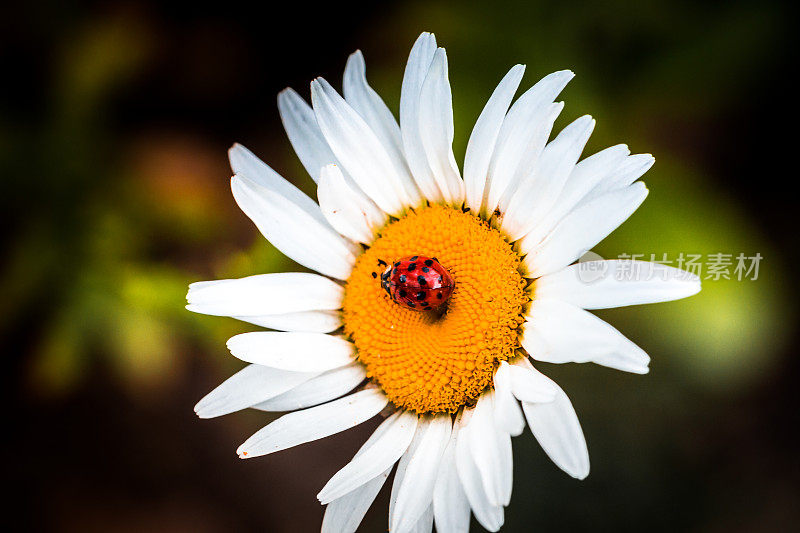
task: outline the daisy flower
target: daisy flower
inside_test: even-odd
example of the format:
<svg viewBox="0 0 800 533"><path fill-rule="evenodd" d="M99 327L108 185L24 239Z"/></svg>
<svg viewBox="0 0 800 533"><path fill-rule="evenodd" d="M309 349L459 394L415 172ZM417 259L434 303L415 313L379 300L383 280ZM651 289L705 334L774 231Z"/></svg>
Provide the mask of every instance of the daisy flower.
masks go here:
<svg viewBox="0 0 800 533"><path fill-rule="evenodd" d="M512 102L525 70L521 64L510 69L489 98L472 131L461 172L452 152L454 128L446 52L430 33L422 33L412 48L402 83L399 121L367 82L362 53L351 54L344 73L343 97L322 77L311 82L311 106L291 88L278 94L278 108L291 144L317 187L318 204L239 144L230 149L233 194L239 206L277 250L313 272L271 273L191 284L187 298L189 311L236 318L271 330L238 334L227 342L232 355L250 364L203 398L194 409L201 418L215 417L247 408L287 413L253 434L237 450L242 459L266 455L341 432L381 414L385 419L350 461L316 495L326 507L322 531L354 532L396 464L389 505L389 529L394 533L431 530L434 522L440 533L468 531L471 513L488 531L499 530L512 492L512 436L519 436L527 425L551 460L573 478L583 479L590 472L586 443L573 406L561 388L534 368L531 360L553 363L590 362L632 373L647 373L649 358L643 350L587 310L674 300L700 291L698 277L664 265L633 261L576 261L636 211L649 192L639 179L655 162L649 154L631 155L626 145L616 145L578 161L596 122L587 115L576 120L547 142L563 104L554 100L574 75L569 70L549 74Z"/></svg>

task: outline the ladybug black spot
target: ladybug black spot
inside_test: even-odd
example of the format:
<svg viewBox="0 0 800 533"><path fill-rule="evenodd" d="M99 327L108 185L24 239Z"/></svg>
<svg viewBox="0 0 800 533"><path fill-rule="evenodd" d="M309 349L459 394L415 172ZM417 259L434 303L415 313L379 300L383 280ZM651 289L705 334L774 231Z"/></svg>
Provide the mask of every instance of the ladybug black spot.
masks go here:
<svg viewBox="0 0 800 533"><path fill-rule="evenodd" d="M414 256L410 258L411 261L415 261L417 260L419 256Z"/></svg>
<svg viewBox="0 0 800 533"><path fill-rule="evenodd" d="M443 294L440 292L438 292L437 295L437 299L441 299L440 300L443 298Z"/></svg>
<svg viewBox="0 0 800 533"><path fill-rule="evenodd" d="M426 267L422 267L422 272L426 273L430 272L430 268Z"/></svg>
<svg viewBox="0 0 800 533"><path fill-rule="evenodd" d="M432 309L430 306L427 306L423 308L425 311L428 311Z"/></svg>
<svg viewBox="0 0 800 533"><path fill-rule="evenodd" d="M433 265L433 260L431 259L425 260L425 265L429 267Z"/></svg>
<svg viewBox="0 0 800 533"><path fill-rule="evenodd" d="M416 294L416 299L419 301L424 301L425 299L425 292L423 291L421 291Z"/></svg>
<svg viewBox="0 0 800 533"><path fill-rule="evenodd" d="M404 274L399 276L399 280L401 283L405 283L407 280L406 274L405 276Z"/></svg>
<svg viewBox="0 0 800 533"><path fill-rule="evenodd" d="M413 308L417 307L415 306L417 305L413 302L407 302L407 305Z"/></svg>
<svg viewBox="0 0 800 533"><path fill-rule="evenodd" d="M401 289L398 293L400 297L404 297L403 298L407 296L407 292L405 290Z"/></svg>
<svg viewBox="0 0 800 533"><path fill-rule="evenodd" d="M421 285L425 285L427 284L427 280L422 276L418 276L417 279L418 283Z"/></svg>
<svg viewBox="0 0 800 533"><path fill-rule="evenodd" d="M408 265L407 270L410 272L415 270L416 268L416 263L413 262Z"/></svg>

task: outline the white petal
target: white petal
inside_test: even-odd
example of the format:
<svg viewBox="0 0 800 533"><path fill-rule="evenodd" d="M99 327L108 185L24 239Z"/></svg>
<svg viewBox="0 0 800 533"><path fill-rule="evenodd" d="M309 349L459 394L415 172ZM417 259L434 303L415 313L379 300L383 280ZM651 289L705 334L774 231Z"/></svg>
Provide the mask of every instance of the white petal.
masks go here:
<svg viewBox="0 0 800 533"><path fill-rule="evenodd" d="M417 428L411 443L397 464L391 491L388 516L391 524L391 518L394 514L394 509L398 494L410 460L414 455L420 444L428 427L427 420L419 420Z"/></svg>
<svg viewBox="0 0 800 533"><path fill-rule="evenodd" d="M629 153L627 146L621 144L603 150L577 163L566 182L562 191L552 208L548 212L525 237L526 241L536 244L543 240L554 227L588 195L596 185L611 175L625 159Z"/></svg>
<svg viewBox="0 0 800 533"><path fill-rule="evenodd" d="M327 505L322 526L322 533L355 533L364 516L391 472L391 466L380 475ZM396 411L380 424L355 455L356 458L372 446L376 441L380 439L396 418L400 416L400 411Z"/></svg>
<svg viewBox="0 0 800 533"><path fill-rule="evenodd" d="M278 94L278 105L280 116L290 142L304 167L314 181L319 182L321 168L326 165L335 162L335 157L327 143L317 123L313 110L297 92L290 88L286 88Z"/></svg>
<svg viewBox="0 0 800 533"><path fill-rule="evenodd" d="M643 182L638 182L625 189L608 193L582 205L565 217L543 242L530 248L527 239L520 240L520 252L527 255L524 260L530 277L538 277L560 270L577 259L608 235L628 218L646 198L648 191Z"/></svg>
<svg viewBox="0 0 800 533"><path fill-rule="evenodd" d="M446 202L457 207L462 205L464 197L464 185L452 149L452 144L454 135L452 98L448 75L446 52L440 47L436 52L422 87L420 95L418 124L420 137L427 156L428 165L439 188Z"/></svg>
<svg viewBox="0 0 800 533"><path fill-rule="evenodd" d="M288 390L312 379L316 374L312 373L300 373L274 369L256 365L248 365L218 386L198 402L194 409L200 418L213 418L253 406L258 403L281 394Z"/></svg>
<svg viewBox="0 0 800 533"><path fill-rule="evenodd" d="M335 330L342 326L341 315L339 311L303 311L299 312L271 315L247 316L233 316L233 318L247 322L266 328L283 331L329 333Z"/></svg>
<svg viewBox="0 0 800 533"><path fill-rule="evenodd" d="M511 436L506 432L495 428L494 434L498 442L497 452L499 457L500 469L499 479L501 486L501 495L502 499L501 503L505 506L509 505L511 499L513 486L513 452L511 440Z"/></svg>
<svg viewBox="0 0 800 533"><path fill-rule="evenodd" d="M501 129L501 136L498 140L496 151L491 162L487 179L487 187L484 198L485 210L487 214L502 212L509 200L520 184L535 168L556 119L564 108L563 102L549 104L539 115L533 116L529 119L532 125L529 129L511 137L502 135L510 128ZM506 118L506 122L517 123Z"/></svg>
<svg viewBox="0 0 800 533"><path fill-rule="evenodd" d="M469 416L462 416L456 421L459 425L459 433L456 445L456 463L458 475L475 517L484 528L493 532L497 531L502 527L504 520L503 506L491 504L485 492L480 473L473 459L470 447L470 437Z"/></svg>
<svg viewBox="0 0 800 533"><path fill-rule="evenodd" d="M494 411L495 422L498 427L511 435L516 436L520 435L524 431L525 421L521 409L512 391L512 372L511 367L507 362L503 361L496 372L493 379L495 392Z"/></svg>
<svg viewBox="0 0 800 533"><path fill-rule="evenodd" d="M494 418L494 390L489 390L481 396L473 412L469 425L468 438L474 462L480 474L485 492L490 503L496 506L506 506L510 500L512 484L513 466L511 458L511 444L509 434L504 431L498 431Z"/></svg>
<svg viewBox="0 0 800 533"><path fill-rule="evenodd" d="M584 159L577 164L570 175L560 199L573 206L599 183L603 181L619 169L626 160L630 152L627 145L619 144L600 151Z"/></svg>
<svg viewBox="0 0 800 533"><path fill-rule="evenodd" d="M400 117L401 133L405 156L413 177L424 197L432 202L438 202L442 200L442 193L437 185L427 161L426 151L419 134L420 104L420 97L423 83L427 75L436 50L436 41L434 35L426 32L421 34L412 48L406 67L402 84L400 104Z"/></svg>
<svg viewBox="0 0 800 533"><path fill-rule="evenodd" d="M374 479L327 505L325 512L321 529L321 533L355 533L369 508L377 496L390 473L391 467Z"/></svg>
<svg viewBox="0 0 800 533"><path fill-rule="evenodd" d="M546 403L554 400L558 391L557 385L551 380L536 370L531 364L526 356L515 361L509 368L510 373L512 391L514 395L518 400L532 403Z"/></svg>
<svg viewBox="0 0 800 533"><path fill-rule="evenodd" d="M515 65L505 76L495 89L477 120L467 145L464 166L464 175L466 203L476 214L481 211L489 167L499 133L510 104L522 78L525 69L524 65Z"/></svg>
<svg viewBox="0 0 800 533"><path fill-rule="evenodd" d="M407 449L416 431L418 416L413 413L405 412L391 421L382 436L378 439L368 448L364 449L349 463L334 475L317 495L318 499L323 505L344 495L374 478L387 469L392 467Z"/></svg>
<svg viewBox="0 0 800 533"><path fill-rule="evenodd" d="M437 533L462 533L469 531L470 515L470 505L459 479L456 464L456 445L458 432L456 426L454 426L449 443L443 455L433 494L433 509Z"/></svg>
<svg viewBox="0 0 800 533"><path fill-rule="evenodd" d="M533 303L528 321L523 325L522 345L534 359L554 363L581 362L592 362L624 371L643 374L648 372L649 358L646 353L610 325L587 311L564 302L537 298Z"/></svg>
<svg viewBox="0 0 800 533"><path fill-rule="evenodd" d="M536 298L554 298L585 309L600 309L668 301L687 297L699 292L701 285L699 277L691 273L665 265L641 261L621 260L610 260L606 261L589 261L575 264L555 273L543 276L535 281Z"/></svg>
<svg viewBox="0 0 800 533"><path fill-rule="evenodd" d="M530 114L536 114L529 111L538 104L540 110L555 99L569 82L574 78L575 74L569 70L560 70L547 75L525 92L513 105L511 111L515 113L522 113L524 109Z"/></svg>
<svg viewBox="0 0 800 533"><path fill-rule="evenodd" d="M303 409L336 399L349 392L366 379L366 372L364 366L358 362L325 372L275 397L252 406L256 409L267 411L291 411Z"/></svg>
<svg viewBox="0 0 800 533"><path fill-rule="evenodd" d="M322 372L350 364L355 359L355 349L352 343L339 337L320 333L288 332L253 332L240 334L230 338L227 343L228 348L234 356L244 361L279 369L297 372Z"/></svg>
<svg viewBox="0 0 800 533"><path fill-rule="evenodd" d="M315 310L335 310L341 308L344 291L342 286L325 277L309 273L290 272L263 274L237 279L230 279L198 282L190 284L187 296L187 310L210 315L242 317L290 313Z"/></svg>
<svg viewBox="0 0 800 533"><path fill-rule="evenodd" d="M340 163L360 188L365 193L385 212L394 215L400 215L406 206L411 205L411 199L404 187L403 177L398 172L380 141L362 117L346 103L344 99L321 77L311 83L313 107L320 127L328 143Z"/></svg>
<svg viewBox="0 0 800 533"><path fill-rule="evenodd" d="M320 129L313 110L294 90L287 88L279 94L278 99L279 108L283 122L293 146L304 166L315 182L319 183L321 175L321 169L330 164L339 164L337 160ZM375 217L383 220L384 215L374 203L361 190L348 175L343 176L351 200L366 210L379 212Z"/></svg>
<svg viewBox="0 0 800 533"><path fill-rule="evenodd" d="M613 173L603 180L587 195L587 200L596 197L611 191L622 189L633 183L651 168L655 161L654 157L649 154L637 154L629 156L615 169Z"/></svg>
<svg viewBox="0 0 800 533"><path fill-rule="evenodd" d="M410 531L410 533L431 533L433 528L433 521L434 517L433 512L433 507L431 503L423 514L418 520L417 522Z"/></svg>
<svg viewBox="0 0 800 533"><path fill-rule="evenodd" d="M582 480L589 474L589 457L584 436L574 409L566 394L559 388L555 401L548 403L522 403L524 413L533 434L545 452L555 464L571 476Z"/></svg>
<svg viewBox="0 0 800 533"><path fill-rule="evenodd" d="M229 159L233 173L276 193L286 201L295 205L310 216L323 225L327 224L316 203L296 187L277 173L246 148L238 143L229 148Z"/></svg>
<svg viewBox="0 0 800 533"><path fill-rule="evenodd" d="M421 201L421 194L408 168L403 151L400 128L391 111L378 94L368 84L366 78L366 68L363 55L359 49L349 57L345 70L343 82L343 91L346 102L363 118L381 142L403 181L405 188L409 195L412 205L418 205Z"/></svg>
<svg viewBox="0 0 800 533"><path fill-rule="evenodd" d="M371 243L374 238L375 232L385 224L386 216L370 199L351 188L347 183L340 169L335 165L329 165L322 168L318 191L319 205L328 222L341 234L356 242Z"/></svg>
<svg viewBox="0 0 800 533"><path fill-rule="evenodd" d="M284 254L302 265L321 273L339 279L346 279L349 275L358 252L354 244L342 237L331 228L316 204L313 204L315 211L311 212L272 190L235 175L230 182L234 197L241 208L270 242Z"/></svg>
<svg viewBox="0 0 800 533"><path fill-rule="evenodd" d="M452 425L449 414L425 418L419 422L426 427L423 434L408 461L398 489L390 518L390 531L397 533L410 531L431 504L439 465L444 451L449 441Z"/></svg>
<svg viewBox="0 0 800 533"><path fill-rule="evenodd" d="M512 192L521 178L528 175L533 169L546 143L555 120L563 108L563 103L553 104L554 99L575 75L570 71L559 71L546 76L522 95L512 106L503 122L489 169L486 193L486 212L494 212L509 186Z"/></svg>
<svg viewBox="0 0 800 533"><path fill-rule="evenodd" d="M389 401L379 389L367 389L322 405L284 415L254 434L238 448L237 453L241 458L250 458L276 452L332 435L351 428L371 418L380 412Z"/></svg>
<svg viewBox="0 0 800 533"><path fill-rule="evenodd" d="M501 201L502 221L501 227L512 240L516 240L528 232L540 222L552 207L563 189L564 185L575 166L585 145L595 126L595 121L587 115L579 118L563 129L556 138L545 147L533 171L526 177L522 179L516 190L509 189L510 196L507 202Z"/></svg>

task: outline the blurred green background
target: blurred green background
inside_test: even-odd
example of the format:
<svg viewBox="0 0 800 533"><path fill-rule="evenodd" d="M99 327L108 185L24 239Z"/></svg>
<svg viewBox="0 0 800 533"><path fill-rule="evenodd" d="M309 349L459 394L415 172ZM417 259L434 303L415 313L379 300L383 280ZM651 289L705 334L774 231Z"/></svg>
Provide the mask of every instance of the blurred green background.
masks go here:
<svg viewBox="0 0 800 533"><path fill-rule="evenodd" d="M790 267L797 262L795 203L787 194L791 141L782 131L794 97L785 90L794 14L777 2L513 2L457 3L426 1L283 6L283 13L240 5L208 7L150 2L16 4L0 23L0 60L6 80L0 89L0 146L2 237L0 328L4 350L3 388L10 428L2 443L14 509L5 516L22 530L73 531L315 531L324 512L313 496L368 435L375 421L335 437L254 461L239 461L235 447L267 421L265 413L241 413L210 421L196 420L191 406L241 365L224 349L227 337L253 327L230 319L193 315L183 309L186 286L193 281L297 268L265 242L231 199L226 149L241 141L309 194L315 192L281 129L274 96L289 84L306 95L309 80L321 74L338 86L348 53L363 49L371 83L396 111L406 53L421 30L433 31L448 53L455 110L457 160L462 158L471 127L495 84L513 63L527 63L525 88L553 69L572 68L578 75L562 94L567 106L556 127L589 112L599 121L585 154L619 142L656 156L656 166L644 177L652 193L637 214L594 250L608 258L622 253L763 255L758 280L706 280L701 294L685 301L600 312L653 356L649 376L633 376L590 365L541 365L571 396L583 424L593 464L588 480L575 482L552 466L529 433L515 440L515 488L504 531L789 531L797 525L800 469L796 455L797 285ZM363 531L385 531L388 496L385 489L363 523Z"/></svg>

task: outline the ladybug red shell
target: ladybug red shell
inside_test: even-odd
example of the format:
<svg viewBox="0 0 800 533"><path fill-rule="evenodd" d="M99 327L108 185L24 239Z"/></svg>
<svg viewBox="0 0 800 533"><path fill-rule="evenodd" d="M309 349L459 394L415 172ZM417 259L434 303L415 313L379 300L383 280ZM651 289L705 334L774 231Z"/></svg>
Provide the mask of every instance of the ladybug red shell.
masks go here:
<svg viewBox="0 0 800 533"><path fill-rule="evenodd" d="M381 285L393 300L399 304L416 310L427 311L441 308L448 300L454 290L454 281L447 271L435 258L418 255L403 258L388 266L381 276Z"/></svg>

